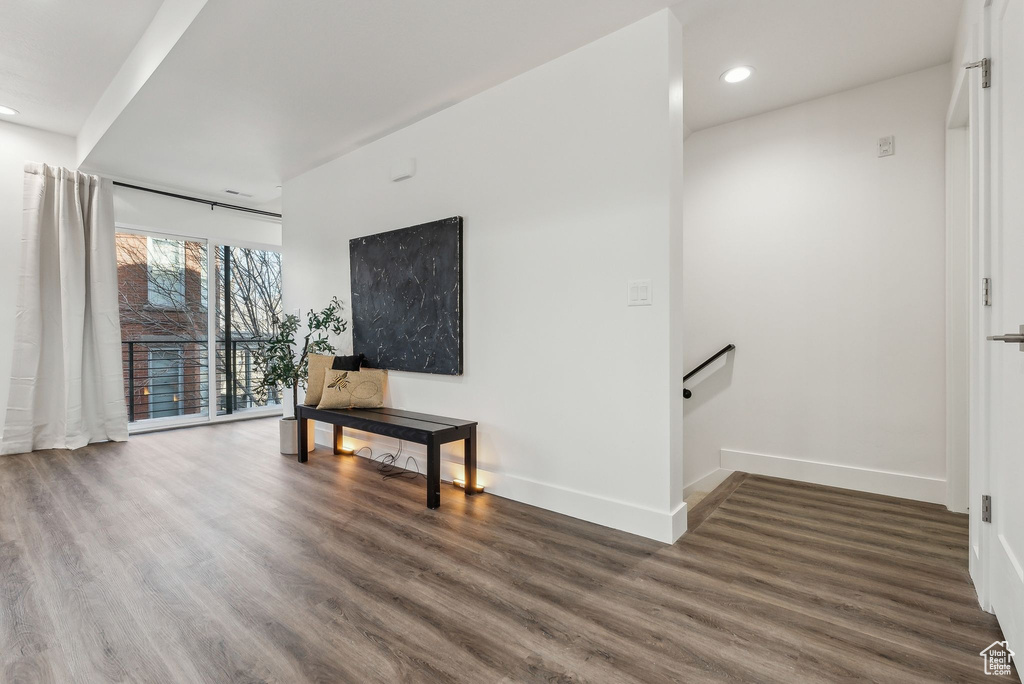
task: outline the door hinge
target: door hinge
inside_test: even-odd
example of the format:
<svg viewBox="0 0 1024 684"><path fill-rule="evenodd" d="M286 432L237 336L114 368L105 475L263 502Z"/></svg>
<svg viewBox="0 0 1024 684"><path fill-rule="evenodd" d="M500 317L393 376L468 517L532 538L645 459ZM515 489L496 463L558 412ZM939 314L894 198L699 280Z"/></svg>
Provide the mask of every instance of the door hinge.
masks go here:
<svg viewBox="0 0 1024 684"><path fill-rule="evenodd" d="M983 278L983 289L982 287L983 303L984 306L992 306L992 283L991 278Z"/></svg>
<svg viewBox="0 0 1024 684"><path fill-rule="evenodd" d="M982 77L982 88L989 88L991 85L991 62L989 58L982 58L984 59L965 65L966 69L980 68Z"/></svg>
<svg viewBox="0 0 1024 684"><path fill-rule="evenodd" d="M982 503L981 516L982 522L991 523L992 517L992 500L990 495L982 495Z"/></svg>

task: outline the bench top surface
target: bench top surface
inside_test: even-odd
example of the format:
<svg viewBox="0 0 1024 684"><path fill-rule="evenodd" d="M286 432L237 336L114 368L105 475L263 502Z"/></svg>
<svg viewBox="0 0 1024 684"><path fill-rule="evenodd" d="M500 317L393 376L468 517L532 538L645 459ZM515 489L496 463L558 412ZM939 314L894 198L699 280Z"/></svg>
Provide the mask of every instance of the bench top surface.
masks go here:
<svg viewBox="0 0 1024 684"><path fill-rule="evenodd" d="M300 408L309 418L316 419L317 413L328 420L333 416L348 417L364 421L380 423L410 428L427 432L439 432L453 428L467 427L476 425L476 421L467 421L440 416L385 407L381 408L361 409L320 409L310 406L300 406Z"/></svg>

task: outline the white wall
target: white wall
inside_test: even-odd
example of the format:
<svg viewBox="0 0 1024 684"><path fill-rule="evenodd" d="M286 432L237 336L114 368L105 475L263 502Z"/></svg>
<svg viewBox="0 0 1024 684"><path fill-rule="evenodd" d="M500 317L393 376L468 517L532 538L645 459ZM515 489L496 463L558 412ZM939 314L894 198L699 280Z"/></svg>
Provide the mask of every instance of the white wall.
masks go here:
<svg viewBox="0 0 1024 684"><path fill-rule="evenodd" d="M722 466L939 502L945 495L944 165L945 114L949 100L949 64L691 134L685 152L684 315L687 368L730 341L739 347L729 360L703 375L685 409L685 467L688 486ZM895 157L876 157L877 138L895 134Z"/></svg>
<svg viewBox="0 0 1024 684"><path fill-rule="evenodd" d="M479 421L481 481L490 492L669 542L685 529L685 508L671 478L681 479L681 443L669 444L673 430L680 430L681 410L673 414L671 394L682 376L670 381L670 324L669 241L673 187L681 177L672 157L681 151L681 30L672 13L663 11L286 183L284 190L284 285L287 310L320 306L334 293L349 301L348 239L455 215L464 216L464 376L446 377L394 372L389 383L391 406ZM626 283L629 278L653 279L654 306L627 308ZM417 176L399 183L389 182L390 165L409 156L417 159ZM444 477L461 476L461 446L446 449Z"/></svg>
<svg viewBox="0 0 1024 684"><path fill-rule="evenodd" d="M0 430L6 417L14 332L13 325L17 294L17 277L20 266L23 202L23 172L26 161L41 162L56 166L74 167L75 155L75 138L0 121Z"/></svg>

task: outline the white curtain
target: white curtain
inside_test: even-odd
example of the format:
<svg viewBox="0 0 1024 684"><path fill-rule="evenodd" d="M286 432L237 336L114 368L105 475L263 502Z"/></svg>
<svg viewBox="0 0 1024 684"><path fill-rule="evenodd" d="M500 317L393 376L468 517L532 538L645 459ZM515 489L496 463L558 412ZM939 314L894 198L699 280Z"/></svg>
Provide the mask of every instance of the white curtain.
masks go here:
<svg viewBox="0 0 1024 684"><path fill-rule="evenodd" d="M78 448L93 442L110 440L123 441L128 438L122 369L112 184L109 180L43 164L29 163L25 168L23 231L15 326L15 340L9 400L0 453L20 453L39 449Z"/></svg>

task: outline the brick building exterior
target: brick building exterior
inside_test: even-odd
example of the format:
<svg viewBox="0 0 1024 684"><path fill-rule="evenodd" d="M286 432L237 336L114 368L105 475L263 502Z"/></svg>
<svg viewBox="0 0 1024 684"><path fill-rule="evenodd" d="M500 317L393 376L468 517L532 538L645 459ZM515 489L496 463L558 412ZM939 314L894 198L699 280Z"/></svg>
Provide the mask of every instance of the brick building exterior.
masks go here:
<svg viewBox="0 0 1024 684"><path fill-rule="evenodd" d="M132 420L200 414L206 410L208 286L205 270L206 244L126 234L119 234L116 239L126 403Z"/></svg>

